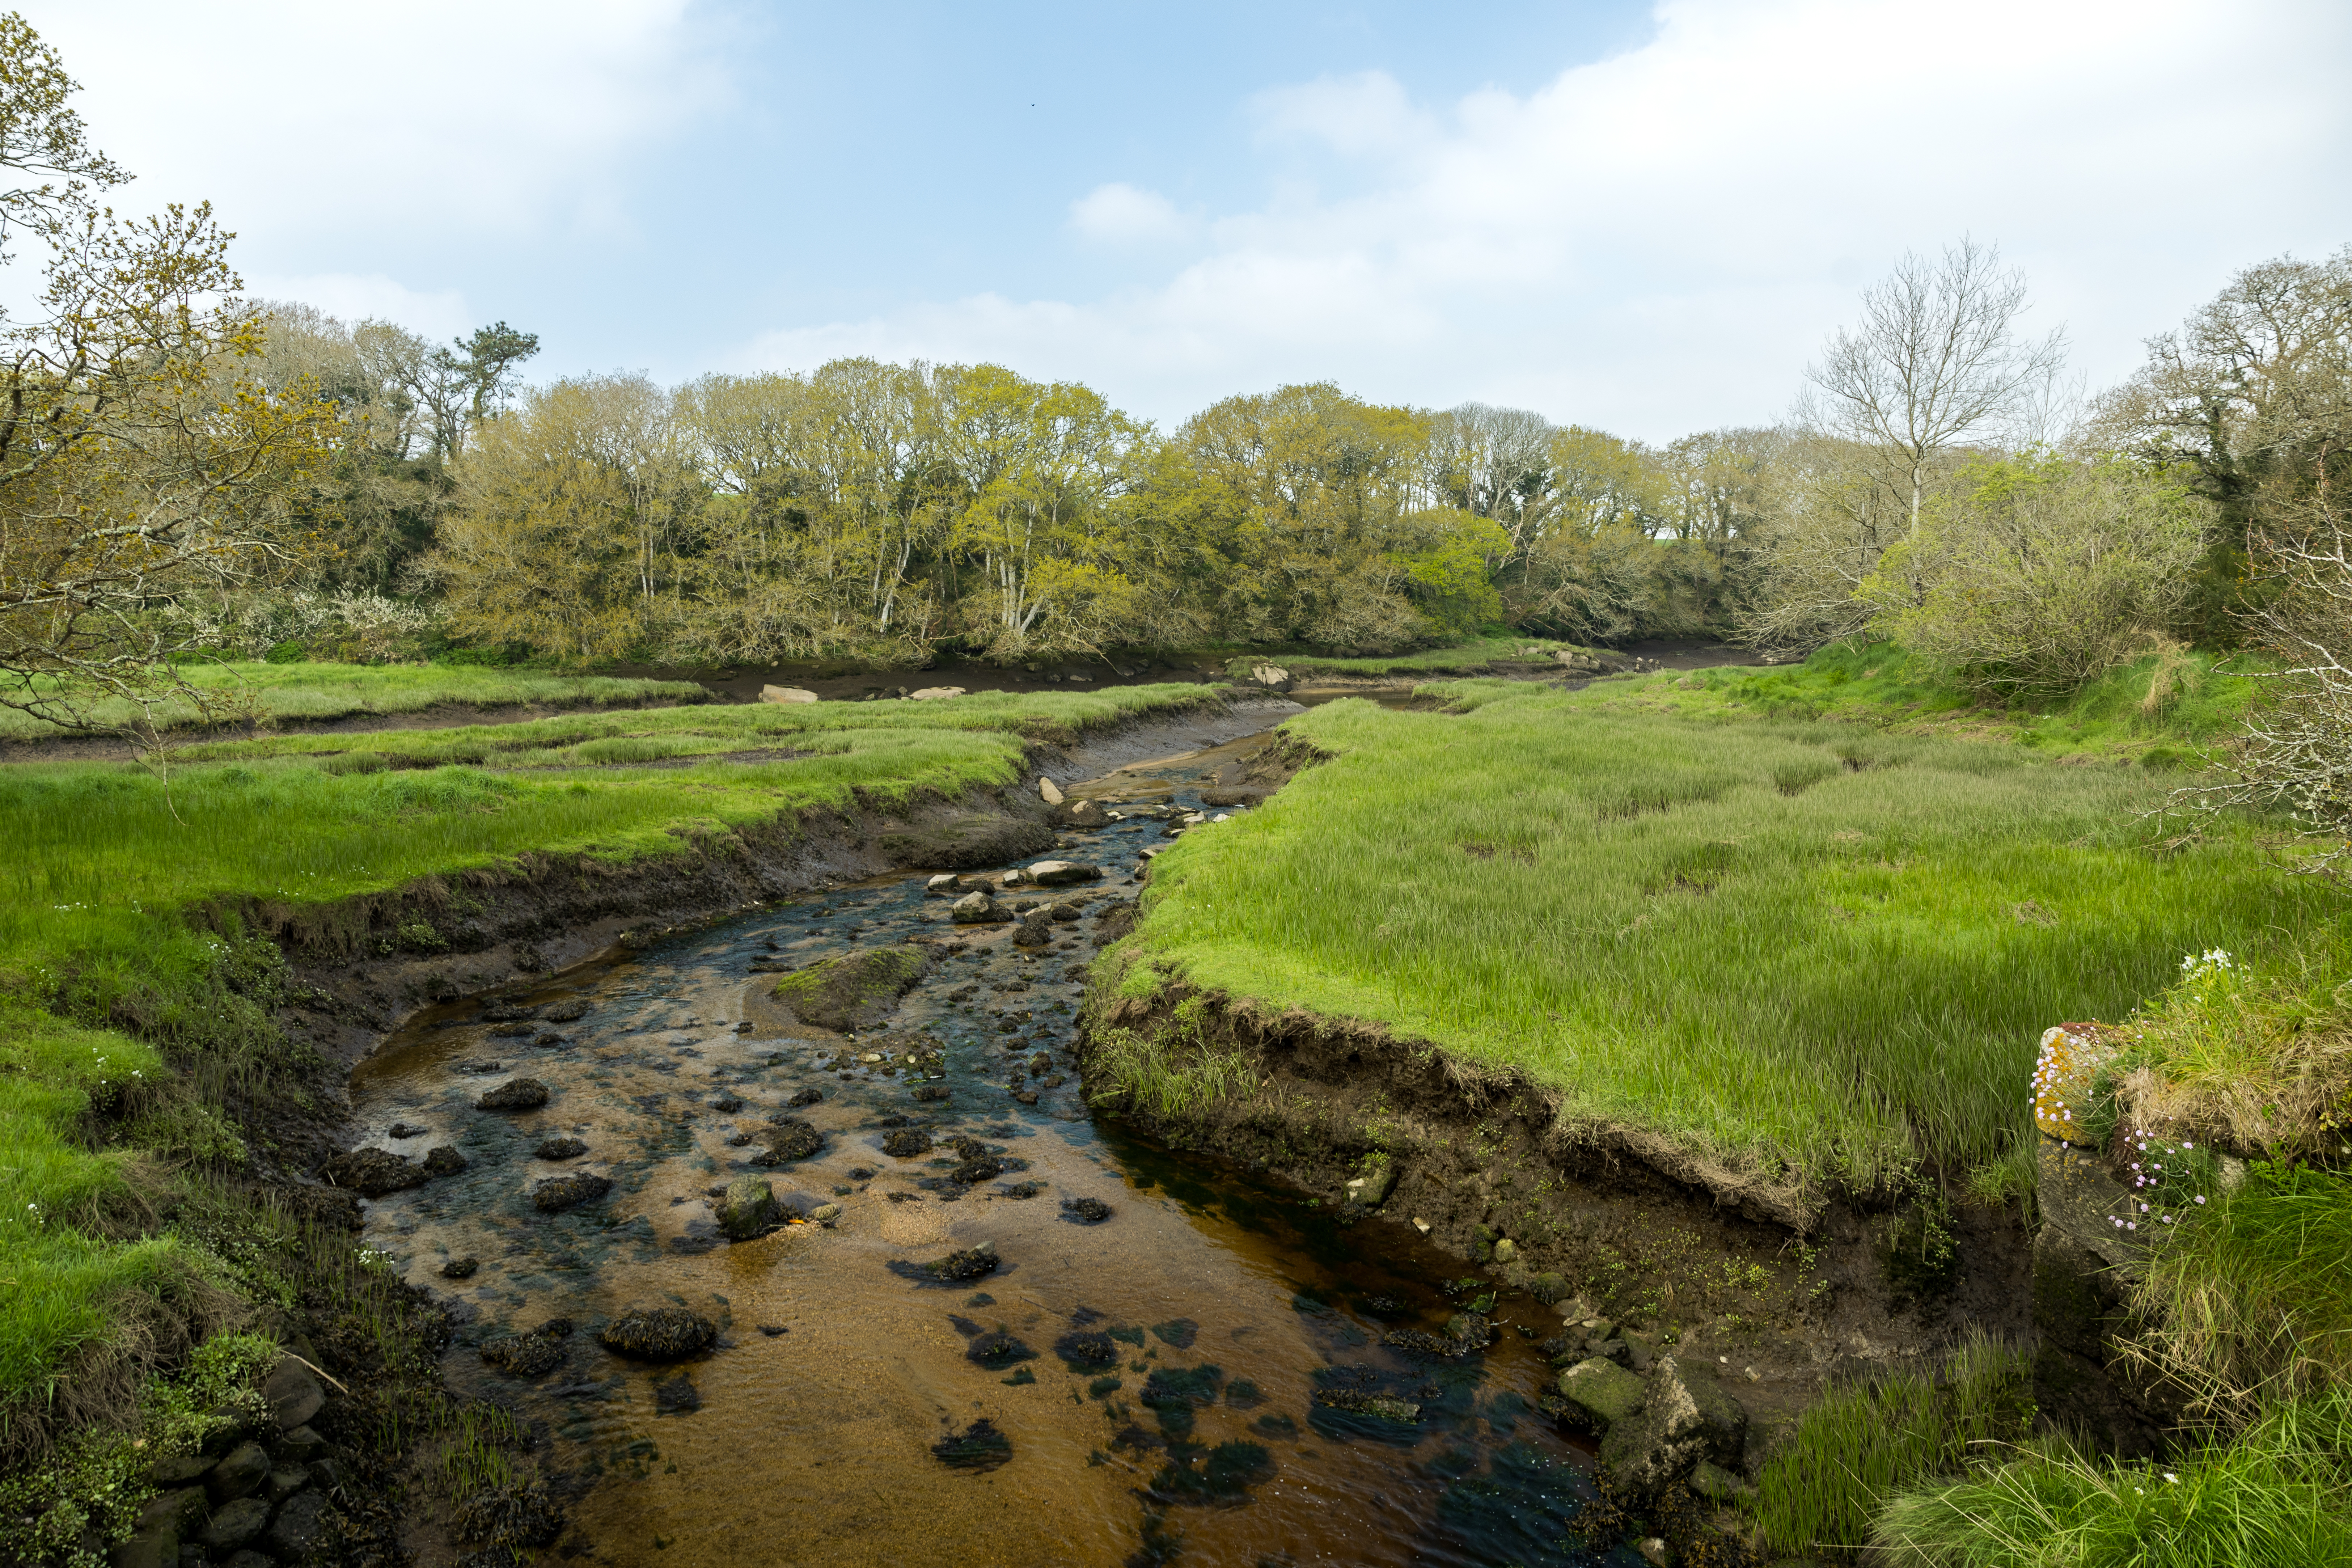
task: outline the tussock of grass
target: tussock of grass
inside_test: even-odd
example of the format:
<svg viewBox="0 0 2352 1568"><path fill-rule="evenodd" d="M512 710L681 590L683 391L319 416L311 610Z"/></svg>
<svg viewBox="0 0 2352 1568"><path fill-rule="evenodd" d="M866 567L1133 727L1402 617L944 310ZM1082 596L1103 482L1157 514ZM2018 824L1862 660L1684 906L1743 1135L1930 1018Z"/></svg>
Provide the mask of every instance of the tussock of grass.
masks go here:
<svg viewBox="0 0 2352 1568"><path fill-rule="evenodd" d="M2130 769L2054 767L2015 749L1824 725L1612 710L1605 689L1574 694L1491 680L1444 686L1459 713L1392 712L1363 701L1334 702L1285 727L1337 759L1300 775L1260 811L1190 835L1157 861L1138 942L1198 984L1270 1002L1381 1022L1486 1064L1516 1068L1559 1092L1567 1121L1647 1128L1693 1150L1811 1185L1880 1186L1926 1160L2012 1178L2023 1171L2035 1039L2053 1019L2117 1017L2168 980L2180 952L2307 931L2341 910L2341 895L2305 882L2282 887L2247 829L2159 858L2132 817L2158 784Z"/></svg>
<svg viewBox="0 0 2352 1568"><path fill-rule="evenodd" d="M1977 1337L1954 1352L1936 1376L1905 1372L1833 1390L1805 1411L1791 1440L1773 1454L1759 1477L1752 1512L1770 1548L1778 1553L1850 1555L1866 1541L1873 1518L1895 1493L1936 1476L1958 1476L1973 1461L1982 1463L1995 1446L2016 1442L2029 1434L2032 1417L2030 1353Z"/></svg>
<svg viewBox="0 0 2352 1568"><path fill-rule="evenodd" d="M2326 1169L2260 1164L2235 1189L2220 1193L2152 1255L2136 1305L2156 1326L2134 1347L2222 1411L2249 1412L2332 1386L2352 1389L2352 1179Z"/></svg>
<svg viewBox="0 0 2352 1568"><path fill-rule="evenodd" d="M239 661L187 667L184 672L190 684L235 704L243 715L271 721L341 719L355 715L411 713L443 704L475 706L626 707L656 700L702 702L707 693L694 682L600 677L575 677L472 666L380 666ZM0 709L0 739L41 740L62 733L56 727L13 710ZM139 715L130 703L111 700L93 704L90 716L102 726L129 724ZM175 701L157 708L159 727L171 730L204 721L194 707Z"/></svg>
<svg viewBox="0 0 2352 1568"><path fill-rule="evenodd" d="M2091 1460L2048 1441L2006 1464L1952 1485L1918 1490L1891 1500L1872 1531L1881 1562L1905 1568L2289 1568L2352 1563L2352 1391L2338 1390L2324 1397L2285 1405L2231 1445L2212 1447L2166 1466Z"/></svg>
<svg viewBox="0 0 2352 1568"><path fill-rule="evenodd" d="M1174 1120L1247 1090L1252 1080L1252 1062L1244 1053L1218 1046L1205 1030L1206 1002L1196 996L1179 1004L1161 1028L1148 1034L1120 1026L1097 1029L1089 1038L1097 1077L1103 1086L1091 1098L1097 1106L1123 1106L1156 1119Z"/></svg>
<svg viewBox="0 0 2352 1568"><path fill-rule="evenodd" d="M2157 772L2198 766L2200 750L2232 733L2252 694L2253 682L2227 670L2247 667L2242 657L2219 670L2217 657L2168 645L2124 663L2067 697L2012 704L1982 697L1954 683L1948 672L1891 644L1832 644L1798 665L1771 668L1730 667L1608 682L1611 700L1694 714L1734 712L1781 718L1825 718L2002 739L2051 754L2090 752L2126 756Z"/></svg>

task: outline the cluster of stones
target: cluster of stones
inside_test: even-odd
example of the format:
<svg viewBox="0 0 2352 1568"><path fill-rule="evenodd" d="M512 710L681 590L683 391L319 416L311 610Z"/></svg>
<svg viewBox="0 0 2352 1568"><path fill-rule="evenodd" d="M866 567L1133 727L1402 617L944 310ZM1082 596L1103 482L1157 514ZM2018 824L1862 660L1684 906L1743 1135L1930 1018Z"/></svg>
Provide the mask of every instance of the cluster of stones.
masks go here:
<svg viewBox="0 0 2352 1568"><path fill-rule="evenodd" d="M143 1507L132 1535L109 1554L110 1568L178 1568L186 1552L222 1568L274 1568L274 1563L305 1562L320 1543L331 1489L348 1479L334 1448L309 1425L326 1403L324 1387L303 1363L288 1355L266 1380L261 1392L270 1412L265 1420L224 1428L199 1453L161 1457L149 1472L158 1493Z"/></svg>
<svg viewBox="0 0 2352 1568"><path fill-rule="evenodd" d="M1744 1478L1748 1419L1747 1409L1704 1362L1633 1346L1636 1336L1626 1336L1568 1367L1559 1377L1557 1412L1567 1421L1601 1436L1601 1463L1628 1495L1651 1498L1681 1482L1711 1500L1727 1501L1749 1489ZM1596 1321L1586 1327L1589 1346L1593 1333L1610 1334L1615 1326Z"/></svg>

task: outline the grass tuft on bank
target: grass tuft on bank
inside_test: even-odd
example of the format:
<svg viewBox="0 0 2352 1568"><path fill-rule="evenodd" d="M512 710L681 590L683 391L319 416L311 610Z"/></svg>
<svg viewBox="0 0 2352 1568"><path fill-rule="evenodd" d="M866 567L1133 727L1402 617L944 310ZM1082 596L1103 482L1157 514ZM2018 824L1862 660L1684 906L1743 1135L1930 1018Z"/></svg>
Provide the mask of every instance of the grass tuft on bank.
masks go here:
<svg viewBox="0 0 2352 1568"><path fill-rule="evenodd" d="M709 694L695 682L628 678L571 676L467 665L359 665L310 662L232 661L188 666L183 672L189 683L220 700L239 721L325 721L414 713L442 706L478 707L626 708L652 702L702 703ZM15 710L0 709L0 741L45 741L68 732ZM118 699L95 702L89 715L100 726L128 725L140 716L133 705ZM158 706L158 727L181 730L205 721L193 706L175 701Z"/></svg>
<svg viewBox="0 0 2352 1568"><path fill-rule="evenodd" d="M1448 675L1482 672L1496 661L1549 663L1560 651L1605 658L1600 651L1568 642L1528 637L1475 638L1404 654L1348 658L1299 654L1249 653L1232 657L1227 662L1228 674L1236 680L1248 680L1252 668L1267 664L1283 668L1297 680L1307 681L1318 675L1363 677Z"/></svg>
<svg viewBox="0 0 2352 1568"><path fill-rule="evenodd" d="M1391 711L1355 700L1326 705L1284 728L1335 759L1303 773L1259 811L1190 835L1157 861L1123 984L1147 992L1167 973L1269 1004L1375 1021L1556 1090L1568 1125L1642 1129L1816 1199L1831 1188L1885 1189L1927 1161L1992 1195L2026 1190L2032 1163L2026 1090L2040 1031L2057 1019L2119 1018L2169 980L2181 954L2221 945L2245 952L2294 942L2343 912L2338 890L2275 875L2251 825L2231 825L2167 852L2135 818L2162 785L2134 767L2058 765L2022 749L1822 722L1627 706L1607 685L1573 694L1497 680L1438 687L1456 711Z"/></svg>

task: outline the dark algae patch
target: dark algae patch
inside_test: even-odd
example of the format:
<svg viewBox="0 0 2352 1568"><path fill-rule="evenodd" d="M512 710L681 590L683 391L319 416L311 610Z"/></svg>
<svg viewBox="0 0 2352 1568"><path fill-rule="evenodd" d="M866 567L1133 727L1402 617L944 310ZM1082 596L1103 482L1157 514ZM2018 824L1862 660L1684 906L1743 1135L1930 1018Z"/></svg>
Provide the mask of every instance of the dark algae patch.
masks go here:
<svg viewBox="0 0 2352 1568"><path fill-rule="evenodd" d="M1011 1459L1013 1449L1011 1438L998 1429L992 1419L984 1417L976 1420L961 1432L953 1433L931 1446L931 1451L940 1463L956 1469L983 1471L997 1468Z"/></svg>

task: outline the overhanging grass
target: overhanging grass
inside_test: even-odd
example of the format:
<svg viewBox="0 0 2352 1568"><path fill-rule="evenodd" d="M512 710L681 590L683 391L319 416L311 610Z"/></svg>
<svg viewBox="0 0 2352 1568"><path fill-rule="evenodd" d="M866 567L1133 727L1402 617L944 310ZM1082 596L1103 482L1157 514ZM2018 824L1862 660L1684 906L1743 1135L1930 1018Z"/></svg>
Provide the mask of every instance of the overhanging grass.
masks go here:
<svg viewBox="0 0 2352 1568"><path fill-rule="evenodd" d="M188 666L182 671L191 685L238 704L256 717L272 721L341 719L356 715L411 713L444 704L472 706L627 707L652 701L701 702L707 694L696 682L568 676L470 666L369 666L310 662L281 664L238 661ZM0 709L0 739L42 740L65 732L15 710ZM90 716L101 725L126 725L139 716L131 704L112 699L92 704ZM157 721L167 730L201 722L201 715L183 701L159 705Z"/></svg>
<svg viewBox="0 0 2352 1568"><path fill-rule="evenodd" d="M2142 843L2132 816L2157 786L2132 769L2053 766L2013 748L1882 735L1852 726L1699 718L1609 708L1601 695L1471 681L1443 689L1473 711L1391 712L1364 700L1332 703L1285 726L1337 759L1302 773L1259 812L1192 834L1157 862L1139 943L1206 987L1381 1023L1557 1089L1570 1121L1650 1128L1692 1148L1805 1184L1875 1187L1927 1159L2021 1183L2030 1149L2026 1091L2039 1032L2054 1020L2120 1016L2170 978L2181 952L2219 945L2242 950L2308 930L2341 910L2340 895L2305 880L2283 884L2247 833L2225 829L2167 859Z"/></svg>
<svg viewBox="0 0 2352 1568"><path fill-rule="evenodd" d="M1790 1441L1772 1454L1759 1477L1751 1511L1773 1552L1848 1558L1866 1542L1873 1519L1895 1494L1938 1476L1957 1476L1986 1458L1990 1445L2014 1443L2029 1435L2033 1413L2030 1353L1979 1338L1962 1345L1936 1375L1904 1371L1833 1389L1805 1411Z"/></svg>
<svg viewBox="0 0 2352 1568"><path fill-rule="evenodd" d="M1890 1501L1873 1531L1880 1561L1910 1568L2292 1568L2352 1563L2352 1391L2339 1389L2324 1397L2285 1405L2232 1444L2210 1447L2167 1465L2126 1464L2084 1458L2053 1443L1951 1486L1923 1489Z"/></svg>
<svg viewBox="0 0 2352 1568"><path fill-rule="evenodd" d="M1801 664L1774 668L1730 667L1681 673L1669 672L1607 683L1604 700L1691 714L1734 712L1783 718L1827 718L2011 742L2054 754L2084 752L2128 754L2157 770L2194 766L2200 747L2223 740L2241 721L2257 682L2231 671L2260 668L2242 655L2222 667L2213 655L2180 648L2151 653L2122 664L2066 698L2012 704L1979 697L1957 684L1948 672L1889 643L1840 644L1820 649Z"/></svg>

